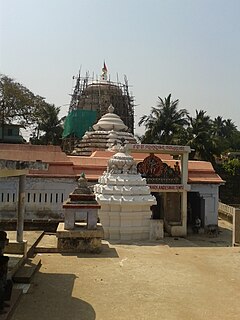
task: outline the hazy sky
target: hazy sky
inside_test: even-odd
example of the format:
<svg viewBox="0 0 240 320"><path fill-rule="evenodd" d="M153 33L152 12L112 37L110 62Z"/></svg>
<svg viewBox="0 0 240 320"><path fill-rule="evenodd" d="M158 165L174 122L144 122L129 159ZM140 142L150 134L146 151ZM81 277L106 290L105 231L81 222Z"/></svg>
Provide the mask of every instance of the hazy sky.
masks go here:
<svg viewBox="0 0 240 320"><path fill-rule="evenodd" d="M174 100L180 99L179 108L186 108L193 117L196 109L203 109L213 118L219 115L233 120L240 130L239 92L240 88L240 0L101 0L0 0L0 72L16 79L35 93L45 97L47 102L62 106L61 115L67 114L73 83L72 76L77 74L80 66L83 74L87 71L100 75L104 59L105 59L112 81L116 80L117 72L120 82L127 75L136 104L135 113L136 134L144 132L136 124L142 115L150 113L150 108L157 103L158 96L165 98L170 92Z"/></svg>

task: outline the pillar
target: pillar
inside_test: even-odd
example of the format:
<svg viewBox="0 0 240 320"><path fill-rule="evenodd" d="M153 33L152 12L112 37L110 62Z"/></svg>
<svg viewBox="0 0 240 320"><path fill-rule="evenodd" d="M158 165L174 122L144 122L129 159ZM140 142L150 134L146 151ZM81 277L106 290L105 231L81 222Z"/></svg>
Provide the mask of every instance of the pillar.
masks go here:
<svg viewBox="0 0 240 320"><path fill-rule="evenodd" d="M17 220L17 242L23 242L23 235L24 221L25 203L25 191L26 179L26 175L20 175L19 178L19 184L18 201Z"/></svg>
<svg viewBox="0 0 240 320"><path fill-rule="evenodd" d="M233 233L232 241L233 246L240 246L240 209L238 209L236 208L234 213L233 216Z"/></svg>
<svg viewBox="0 0 240 320"><path fill-rule="evenodd" d="M181 206L182 222L182 229L183 235L187 235L187 192L185 189L181 194Z"/></svg>
<svg viewBox="0 0 240 320"><path fill-rule="evenodd" d="M182 177L181 182L184 186L186 188L188 181L188 153L184 152L181 157L181 173Z"/></svg>

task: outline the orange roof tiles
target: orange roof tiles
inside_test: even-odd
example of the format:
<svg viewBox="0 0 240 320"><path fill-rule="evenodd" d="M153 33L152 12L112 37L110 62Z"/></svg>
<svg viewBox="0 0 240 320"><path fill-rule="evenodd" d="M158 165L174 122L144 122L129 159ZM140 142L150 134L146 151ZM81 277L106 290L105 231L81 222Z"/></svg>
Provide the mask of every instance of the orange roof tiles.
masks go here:
<svg viewBox="0 0 240 320"><path fill-rule="evenodd" d="M58 146L46 145L41 145L19 144L6 144L2 143L1 145L0 143L0 159L18 160L25 161L29 161L42 160L43 162L47 162L64 161L68 162L70 161L65 153L60 150L62 149Z"/></svg>
<svg viewBox="0 0 240 320"><path fill-rule="evenodd" d="M188 182L191 183L211 183L216 184L214 183L220 184L224 183L224 180L215 172L213 167L211 163L210 162L202 161L188 161Z"/></svg>
<svg viewBox="0 0 240 320"><path fill-rule="evenodd" d="M72 177L78 175L82 172L84 172L89 180L96 181L106 169L108 160L114 153L107 151L96 151L90 156L68 156L57 146L48 146L24 144L19 145L17 144L0 144L0 159L30 161L41 160L50 164L48 171L42 171L30 170L30 175L33 176L58 177ZM224 182L218 174L214 170L210 162L202 161L188 161L188 183L207 183L220 184ZM173 167L176 162L171 155L165 154L156 154L159 158L165 162L170 166ZM131 153L131 154L137 162L143 161L145 157L149 155L148 153Z"/></svg>

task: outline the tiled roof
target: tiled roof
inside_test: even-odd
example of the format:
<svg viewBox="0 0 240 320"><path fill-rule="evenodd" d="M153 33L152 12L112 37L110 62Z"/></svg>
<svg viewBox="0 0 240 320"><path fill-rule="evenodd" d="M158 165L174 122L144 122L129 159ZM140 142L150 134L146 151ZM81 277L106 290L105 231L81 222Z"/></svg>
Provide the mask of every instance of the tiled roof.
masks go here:
<svg viewBox="0 0 240 320"><path fill-rule="evenodd" d="M43 160L41 161L49 163L49 167L48 171L39 171L31 170L30 175L38 176L59 177L70 177L78 175L82 172L84 172L89 180L96 181L106 169L108 160L114 153L107 151L95 151L90 157L78 156L68 156L57 146L48 146L24 144L0 144L0 159L28 161ZM207 183L220 184L224 182L218 174L214 170L210 162L202 161L188 161L188 183ZM156 154L162 161L167 163L169 166L173 167L176 162L171 155L165 154L164 155ZM143 161L143 160L149 153L131 153L131 154L137 162Z"/></svg>
<svg viewBox="0 0 240 320"><path fill-rule="evenodd" d="M62 149L58 146L46 145L41 145L19 144L8 144L2 143L0 146L0 159L18 160L25 161L30 161L41 160L44 162L55 162L57 161L68 162L70 161L65 153L60 150Z"/></svg>

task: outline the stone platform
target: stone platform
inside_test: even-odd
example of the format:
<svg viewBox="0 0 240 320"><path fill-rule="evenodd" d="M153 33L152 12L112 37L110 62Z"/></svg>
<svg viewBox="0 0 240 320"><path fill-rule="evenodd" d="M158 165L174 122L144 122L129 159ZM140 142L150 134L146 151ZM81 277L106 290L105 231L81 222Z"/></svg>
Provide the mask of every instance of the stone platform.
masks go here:
<svg viewBox="0 0 240 320"><path fill-rule="evenodd" d="M98 223L96 229L92 230L87 229L86 223L75 223L74 229L68 230L64 229L64 223L59 223L56 234L58 240L58 244L57 244L59 252L65 252L72 253L70 252L89 253L101 253L101 241L104 237L104 233L102 225Z"/></svg>

